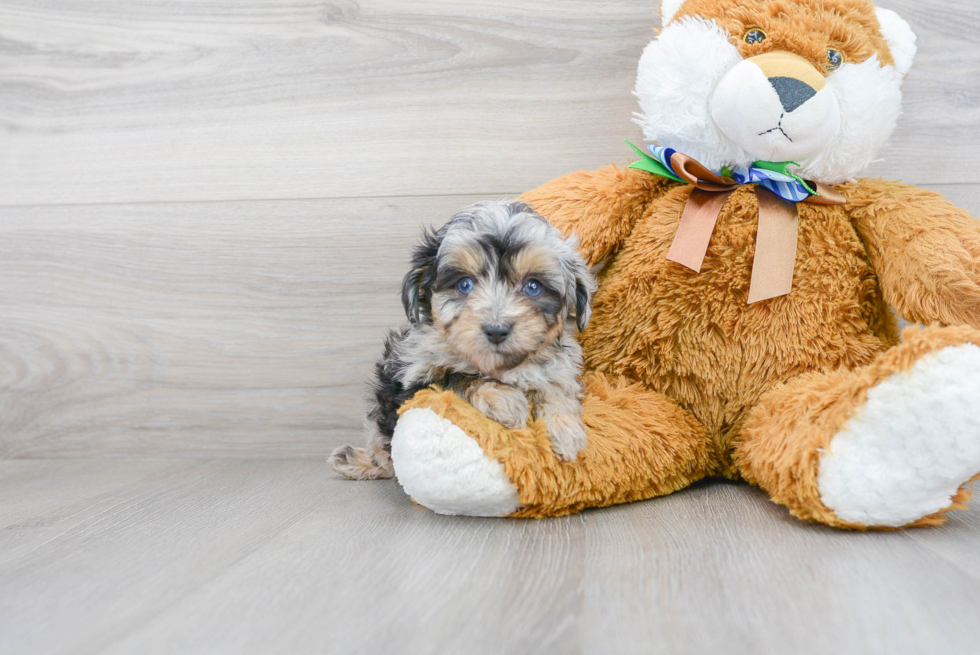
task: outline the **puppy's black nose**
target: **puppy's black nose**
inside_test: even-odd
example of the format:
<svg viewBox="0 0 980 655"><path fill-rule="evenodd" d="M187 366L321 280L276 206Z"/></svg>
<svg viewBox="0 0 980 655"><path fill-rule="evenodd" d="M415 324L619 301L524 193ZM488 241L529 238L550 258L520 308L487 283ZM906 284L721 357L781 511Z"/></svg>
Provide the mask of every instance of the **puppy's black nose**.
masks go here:
<svg viewBox="0 0 980 655"><path fill-rule="evenodd" d="M790 113L801 106L816 95L816 90L806 83L797 79L790 77L775 77L769 78L769 82L776 91L783 107L786 112Z"/></svg>
<svg viewBox="0 0 980 655"><path fill-rule="evenodd" d="M495 344L499 344L507 339L511 331L511 326L495 325L484 325L483 330L489 341Z"/></svg>

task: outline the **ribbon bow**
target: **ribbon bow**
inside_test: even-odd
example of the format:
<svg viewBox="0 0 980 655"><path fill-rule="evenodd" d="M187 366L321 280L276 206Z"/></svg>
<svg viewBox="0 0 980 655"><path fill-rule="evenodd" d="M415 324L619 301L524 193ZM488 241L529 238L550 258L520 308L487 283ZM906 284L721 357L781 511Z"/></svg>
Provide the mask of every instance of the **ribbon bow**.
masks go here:
<svg viewBox="0 0 980 655"><path fill-rule="evenodd" d="M759 161L747 168L726 168L719 174L710 170L694 159L668 148L650 145L651 156L627 141L641 159L629 166L694 186L685 208L667 258L699 273L719 214L731 193L740 186L754 184L759 207L759 219L748 300L749 304L789 294L791 290L798 242L799 216L797 202L828 205L842 205L846 203L845 197L830 186L809 182L787 170L794 162L776 163Z"/></svg>

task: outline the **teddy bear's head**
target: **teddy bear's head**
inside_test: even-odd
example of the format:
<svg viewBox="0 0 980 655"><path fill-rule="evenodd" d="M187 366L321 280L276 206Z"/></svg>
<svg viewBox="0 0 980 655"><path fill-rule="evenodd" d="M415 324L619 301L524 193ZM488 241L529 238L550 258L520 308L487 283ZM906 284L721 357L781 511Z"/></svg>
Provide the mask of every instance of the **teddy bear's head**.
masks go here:
<svg viewBox="0 0 980 655"><path fill-rule="evenodd" d="M711 169L751 165L754 161L798 162L801 177L833 185L853 178L869 163L895 127L901 104L900 84L911 66L916 50L914 32L895 12L876 8L870 0L663 0L661 11L665 28L646 48L639 63L636 92L642 111L636 117L647 139L690 155Z"/></svg>

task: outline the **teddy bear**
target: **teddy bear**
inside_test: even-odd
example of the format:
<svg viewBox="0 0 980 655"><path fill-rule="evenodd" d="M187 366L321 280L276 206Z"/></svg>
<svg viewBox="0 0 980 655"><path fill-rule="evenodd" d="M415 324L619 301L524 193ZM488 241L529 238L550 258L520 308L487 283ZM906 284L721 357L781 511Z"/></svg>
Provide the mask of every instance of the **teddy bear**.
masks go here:
<svg viewBox="0 0 980 655"><path fill-rule="evenodd" d="M663 0L663 29L641 54L635 90L641 112L636 116L649 146L632 165L571 173L521 196L566 235L576 234L581 252L599 276L591 323L581 337L585 358L582 382L587 444L572 462L557 459L540 420L516 430L494 423L449 390L423 389L401 408L391 452L398 481L416 502L438 513L480 516L547 517L669 494L704 478L723 477L755 484L797 518L846 529L885 529L938 524L970 498L966 485L980 473L980 222L935 193L890 181L858 177L895 128L901 101L900 87L916 53L915 36L903 18L866 0ZM899 334L894 310L916 324Z"/></svg>

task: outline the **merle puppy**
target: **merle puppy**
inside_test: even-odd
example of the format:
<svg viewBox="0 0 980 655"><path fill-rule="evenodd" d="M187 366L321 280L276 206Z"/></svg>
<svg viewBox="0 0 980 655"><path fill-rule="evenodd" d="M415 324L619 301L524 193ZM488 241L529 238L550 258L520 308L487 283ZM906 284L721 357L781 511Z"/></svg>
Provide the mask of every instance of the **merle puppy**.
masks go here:
<svg viewBox="0 0 980 655"><path fill-rule="evenodd" d="M464 209L436 232L425 231L403 283L402 300L410 325L389 333L375 372L367 417L369 436L366 448L343 446L329 458L336 471L351 479L389 478L393 475L390 446L399 407L421 389L434 385L456 392L491 419L511 428L526 427L530 415L545 422L554 452L563 460L573 460L587 443L581 416L581 388L578 379L582 364L582 351L574 332L587 326L595 283L572 238L564 239L560 232L523 202L483 202Z"/></svg>

